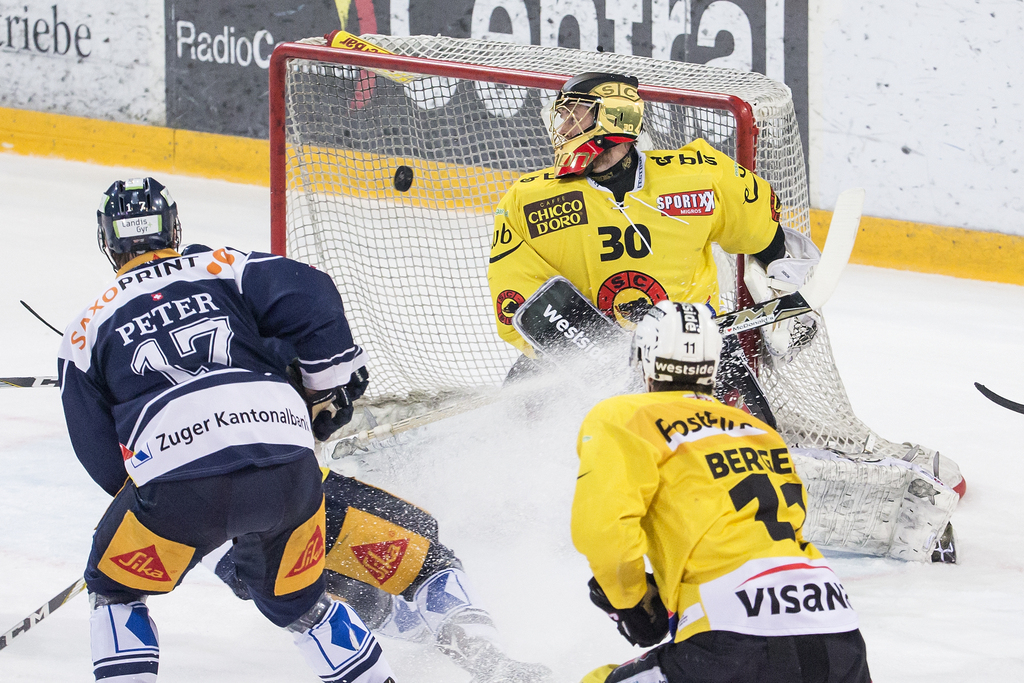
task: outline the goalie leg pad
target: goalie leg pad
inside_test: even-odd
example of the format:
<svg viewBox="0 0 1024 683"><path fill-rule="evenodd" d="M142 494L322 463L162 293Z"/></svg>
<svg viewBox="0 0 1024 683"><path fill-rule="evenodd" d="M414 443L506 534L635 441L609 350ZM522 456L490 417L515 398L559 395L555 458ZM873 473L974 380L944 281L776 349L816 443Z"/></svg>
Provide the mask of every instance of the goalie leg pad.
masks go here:
<svg viewBox="0 0 1024 683"><path fill-rule="evenodd" d="M931 561L933 549L944 531L960 497L956 492L921 467L907 461L884 458L856 460L825 450L792 448L789 452L807 491L808 505L807 516L803 531L805 539L821 547L913 561Z"/></svg>
<svg viewBox="0 0 1024 683"><path fill-rule="evenodd" d="M920 446L905 442L904 445L908 447L907 453L903 456L902 460L918 465L958 493L961 498L966 490L966 483L957 464L953 460L937 451Z"/></svg>
<svg viewBox="0 0 1024 683"><path fill-rule="evenodd" d="M98 596L97 605L90 614L91 647L95 679L107 683L155 683L157 679L159 652L158 634L155 624L149 615L148 607L140 600L125 603L103 604L102 596Z"/></svg>

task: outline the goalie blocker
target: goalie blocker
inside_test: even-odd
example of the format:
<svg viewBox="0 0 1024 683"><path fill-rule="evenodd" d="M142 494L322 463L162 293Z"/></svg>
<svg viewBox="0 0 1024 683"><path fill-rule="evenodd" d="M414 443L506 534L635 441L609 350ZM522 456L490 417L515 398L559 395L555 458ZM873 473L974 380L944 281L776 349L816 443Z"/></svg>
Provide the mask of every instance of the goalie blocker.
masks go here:
<svg viewBox="0 0 1024 683"><path fill-rule="evenodd" d="M949 520L961 494L939 478L937 452L932 472L907 459L853 458L828 450L797 448L790 450L797 470L805 484L809 502L804 534L809 541L826 548L919 561L956 562L955 542ZM625 387L631 334L609 319L565 278L553 277L521 305L513 317L513 325L543 358L556 365L572 366L574 376L606 386L611 382ZM726 341L738 333L813 311L799 291L715 318ZM760 412L770 415L767 400L750 370L743 376L727 372L727 352L723 352L722 384L715 394L722 401L730 387L741 393L748 412L767 422Z"/></svg>

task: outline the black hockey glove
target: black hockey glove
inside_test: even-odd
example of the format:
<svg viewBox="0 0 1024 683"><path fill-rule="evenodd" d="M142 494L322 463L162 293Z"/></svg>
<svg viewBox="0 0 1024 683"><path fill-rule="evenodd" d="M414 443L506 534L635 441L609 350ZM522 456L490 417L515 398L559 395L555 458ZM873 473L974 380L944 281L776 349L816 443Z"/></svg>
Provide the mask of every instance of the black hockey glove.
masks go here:
<svg viewBox="0 0 1024 683"><path fill-rule="evenodd" d="M588 583L591 601L608 614L611 619L616 622L619 633L631 644L646 647L654 646L661 642L669 632L668 613L660 598L653 575L649 573L645 576L647 580L647 592L638 604L628 609L615 609L594 577Z"/></svg>
<svg viewBox="0 0 1024 683"><path fill-rule="evenodd" d="M353 402L363 395L368 385L368 372L365 366L353 372L349 383L332 389L314 392L306 396L306 402L309 408L314 436L318 441L326 441L340 428L352 420L353 412Z"/></svg>

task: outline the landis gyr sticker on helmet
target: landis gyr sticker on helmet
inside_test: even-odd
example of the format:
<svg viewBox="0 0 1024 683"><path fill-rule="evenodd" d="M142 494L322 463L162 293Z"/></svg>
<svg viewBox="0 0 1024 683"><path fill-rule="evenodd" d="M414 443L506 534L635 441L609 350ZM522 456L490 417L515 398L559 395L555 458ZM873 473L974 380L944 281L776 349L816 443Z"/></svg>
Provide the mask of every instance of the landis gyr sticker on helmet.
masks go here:
<svg viewBox="0 0 1024 683"><path fill-rule="evenodd" d="M157 215L136 217L114 220L113 222L115 233L119 238L135 237L160 233L161 229L161 217Z"/></svg>

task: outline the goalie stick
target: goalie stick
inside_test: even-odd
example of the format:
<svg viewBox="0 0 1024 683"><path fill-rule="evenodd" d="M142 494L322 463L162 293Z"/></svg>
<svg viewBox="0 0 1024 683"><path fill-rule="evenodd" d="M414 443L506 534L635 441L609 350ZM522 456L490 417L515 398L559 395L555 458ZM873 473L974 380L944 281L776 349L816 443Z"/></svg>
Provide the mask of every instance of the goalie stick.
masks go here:
<svg viewBox="0 0 1024 683"><path fill-rule="evenodd" d="M1024 414L1024 404L1017 403L1001 396L992 391L982 384L975 382L974 385L979 391L984 396L996 404L1015 412Z"/></svg>
<svg viewBox="0 0 1024 683"><path fill-rule="evenodd" d="M750 329L767 325L819 309L828 301L835 289L852 252L860 223L865 193L860 187L844 191L837 199L825 245L820 260L808 282L797 291L743 310L725 314L717 318L723 335L735 334Z"/></svg>
<svg viewBox="0 0 1024 683"><path fill-rule="evenodd" d="M26 632L32 627L86 588L86 583L84 577L79 579L45 603L37 610L23 619L20 623L0 636L0 651L8 646L14 638Z"/></svg>

